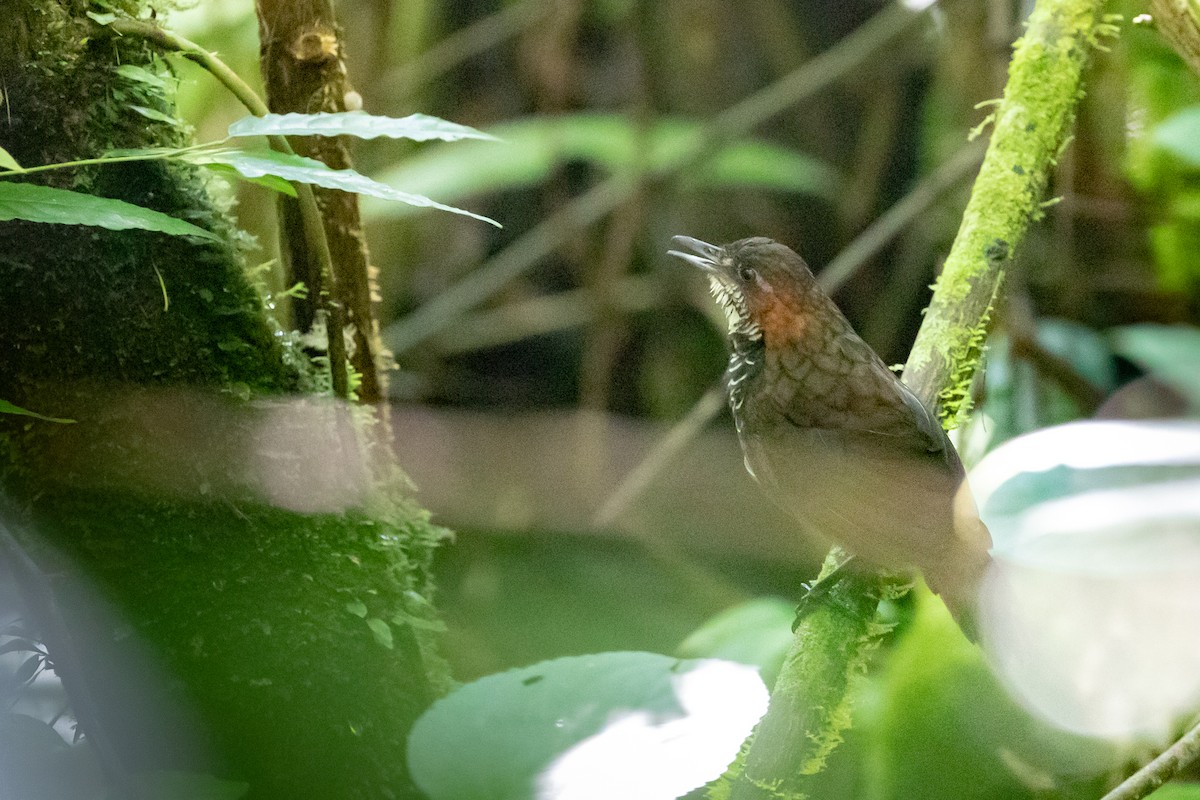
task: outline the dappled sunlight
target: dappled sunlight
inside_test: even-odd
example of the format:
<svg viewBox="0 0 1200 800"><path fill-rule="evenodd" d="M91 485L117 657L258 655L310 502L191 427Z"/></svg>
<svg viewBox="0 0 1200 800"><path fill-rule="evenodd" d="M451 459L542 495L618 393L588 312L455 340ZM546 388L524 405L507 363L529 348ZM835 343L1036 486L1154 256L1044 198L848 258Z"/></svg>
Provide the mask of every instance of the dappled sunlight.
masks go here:
<svg viewBox="0 0 1200 800"><path fill-rule="evenodd" d="M366 443L357 431L352 407L331 399L299 396L243 401L225 394L195 390L96 389L85 400L91 410L80 408L80 417L91 416L88 422L67 429L43 455L43 468L59 482L79 488L119 489L179 499L224 503L259 502L299 513L338 513L362 504L371 486Z"/></svg>
<svg viewBox="0 0 1200 800"><path fill-rule="evenodd" d="M563 753L539 776L536 797L540 800L586 800L618 797L630 800L670 800L717 777L734 758L742 742L766 710L768 695L755 667L708 659L670 681L682 715L663 719L663 715L640 710L614 712L603 729Z"/></svg>

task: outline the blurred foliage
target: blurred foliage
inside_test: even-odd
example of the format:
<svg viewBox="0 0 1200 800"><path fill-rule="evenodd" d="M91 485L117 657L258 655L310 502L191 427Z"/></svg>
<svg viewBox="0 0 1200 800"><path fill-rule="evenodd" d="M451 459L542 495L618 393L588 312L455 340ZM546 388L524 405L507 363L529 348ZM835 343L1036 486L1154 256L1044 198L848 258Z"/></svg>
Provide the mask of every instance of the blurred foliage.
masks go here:
<svg viewBox="0 0 1200 800"><path fill-rule="evenodd" d="M645 652L607 652L556 659L482 678L459 689L435 703L414 728L408 744L408 758L417 784L434 800L522 800L529 797L565 798L578 796L677 797L720 775L766 706L768 691L752 668L713 659L686 660Z"/></svg>
<svg viewBox="0 0 1200 800"><path fill-rule="evenodd" d="M368 236L380 275L382 327L402 322L613 173L630 176L629 194L600 222L574 228L544 256L426 344L400 354L393 400L509 412L583 406L668 421L679 418L720 375L724 343L703 286L663 255L672 233L719 241L764 234L797 247L817 271L960 146L985 113L975 105L998 96L1023 2L942 0L923 29L882 53L862 53L854 72L729 146L713 169L672 178L666 169L717 114L828 49L882 7L872 0L768 0L756 3L547 0L358 0L340 4L351 81L369 112L399 116L421 111L488 130L506 142L439 147L356 142L357 170L395 186L496 218L504 230L430 213L369 215ZM1129 24L1143 6L1124 0L1121 38L1093 65L1074 140L1059 163L1052 204L1017 256L985 376L976 388L977 415L961 441L968 462L1017 434L1095 414L1144 417L1196 414L1200 308L1200 83L1151 27ZM615 541L573 531L469 530L437 556L450 659L462 679L565 654L624 648L751 659L770 671L789 622L778 604L738 605L765 596L796 596L814 564L743 555L720 529L702 531L711 551L665 555L653 542ZM923 595L896 608L898 627L860 691L856 726L824 776L831 797L1095 797L1109 778L1139 756L1051 731L1014 705L932 599ZM836 299L889 364L903 360L965 200L965 186L911 221L903 233L857 270ZM246 0L209 0L169 17L169 24L215 51L248 80L258 74L255 14ZM219 138L242 110L192 65L179 65L181 112L203 139ZM271 197L238 187L241 220L258 238L263 262L274 256ZM557 300L553 318L528 336L517 323ZM492 329L468 348L451 337L478 322ZM1160 789L1162 800L1196 797L1194 785Z"/></svg>
<svg viewBox="0 0 1200 800"><path fill-rule="evenodd" d="M567 164L589 164L609 172L643 171L669 174L673 166L694 148L703 130L699 123L665 119L648 126L624 115L576 114L512 121L489 129L499 141L465 150L461 147L429 148L384 174L384 182L421 193L434 192L448 200L538 186ZM824 165L807 156L757 141L736 144L720 152L691 183L694 189L745 187L831 197L836 189L836 176ZM367 217L380 221L407 215L403 209L370 204Z"/></svg>

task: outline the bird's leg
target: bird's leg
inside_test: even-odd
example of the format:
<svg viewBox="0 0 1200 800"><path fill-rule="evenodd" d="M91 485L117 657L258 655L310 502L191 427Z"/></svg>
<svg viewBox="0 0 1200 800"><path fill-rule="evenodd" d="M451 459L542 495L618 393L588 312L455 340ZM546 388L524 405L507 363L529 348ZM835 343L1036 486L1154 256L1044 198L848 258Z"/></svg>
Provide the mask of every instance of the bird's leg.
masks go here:
<svg viewBox="0 0 1200 800"><path fill-rule="evenodd" d="M831 590L845 578L847 578L856 556L851 555L839 564L832 570L819 577L814 582L802 584L806 591L796 608L796 615L791 628L793 633L804 619L823 605ZM841 605L835 602L833 606L837 607Z"/></svg>

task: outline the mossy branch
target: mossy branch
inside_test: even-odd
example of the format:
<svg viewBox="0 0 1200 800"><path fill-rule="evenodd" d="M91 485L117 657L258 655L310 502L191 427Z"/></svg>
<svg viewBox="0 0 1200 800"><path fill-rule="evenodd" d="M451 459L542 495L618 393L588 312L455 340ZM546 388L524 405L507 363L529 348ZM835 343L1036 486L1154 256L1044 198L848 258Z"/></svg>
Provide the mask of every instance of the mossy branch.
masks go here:
<svg viewBox="0 0 1200 800"><path fill-rule="evenodd" d="M1102 15L1103 0L1038 0L1023 37L1016 43L1005 93L995 112L996 127L960 227L904 373L904 380L929 404L939 401L946 419L952 420L962 407L982 349L1006 267L1031 220L1039 215L1043 192L1068 135L1082 91L1082 75L1092 49L1113 30ZM772 695L769 709L732 769L713 789L709 797L719 800L802 798L813 794L812 780L850 724L850 704L855 676L863 671L885 628L877 618L878 599L890 589L886 577L853 576L834 587L826 604L802 619ZM826 561L825 573L845 557L836 547Z"/></svg>
<svg viewBox="0 0 1200 800"><path fill-rule="evenodd" d="M934 296L905 367L904 380L926 403L939 405L943 419L953 421L963 408L988 330L1005 271L1029 223L1040 214L1044 191L1074 121L1076 104L1082 95L1082 75L1091 52L1113 29L1102 13L1104 0L1039 0L1028 20L1026 33L1015 45L1004 96L994 111L995 129L957 235L934 291Z"/></svg>
<svg viewBox="0 0 1200 800"><path fill-rule="evenodd" d="M332 387L336 396L345 399L349 394L346 348L344 338L344 311L332 291L335 272L330 249L319 209L311 185L293 181L301 212L307 246L315 253L321 268L322 286L309 287L319 302L323 302L327 317L328 349ZM150 23L122 17L105 26L116 34L139 36L169 51L177 52L200 65L216 78L255 116L264 116L270 113L266 104L248 84L220 59L194 42ZM268 136L270 146L277 151L295 155L285 136Z"/></svg>
<svg viewBox="0 0 1200 800"><path fill-rule="evenodd" d="M876 619L876 608L887 586L883 578L853 571L835 583L817 607L802 617L772 692L768 710L730 771L710 790L710 800L777 800L808 797L813 791L812 778L821 772L830 753L841 743L844 731L850 727L854 681L866 671L868 660L889 628ZM838 567L848 556L835 547L826 559L822 577Z"/></svg>

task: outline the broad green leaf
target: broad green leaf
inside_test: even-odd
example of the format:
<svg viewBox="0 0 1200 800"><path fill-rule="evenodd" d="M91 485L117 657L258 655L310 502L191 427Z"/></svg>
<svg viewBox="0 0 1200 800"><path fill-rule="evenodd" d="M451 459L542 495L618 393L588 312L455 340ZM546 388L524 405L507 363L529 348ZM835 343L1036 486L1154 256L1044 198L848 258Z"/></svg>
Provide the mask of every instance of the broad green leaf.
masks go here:
<svg viewBox="0 0 1200 800"><path fill-rule="evenodd" d="M581 160L611 172L640 169L661 173L671 170L697 148L704 130L701 123L678 119L661 119L644 133L635 121L625 116L590 113L516 120L490 129L502 142L465 142L453 145L436 145L403 160L380 176L386 183L457 202L479 194L527 187L542 182L564 163ZM714 187L744 187L809 194L832 198L839 182L833 169L808 155L759 141L741 141L721 149L704 166L690 171L687 178L694 185ZM406 214L405 209L367 201L363 209L368 216L385 217Z"/></svg>
<svg viewBox="0 0 1200 800"><path fill-rule="evenodd" d="M706 621L679 645L676 653L687 658L720 658L758 667L768 685L773 684L794 638L790 627L796 616L795 604L774 598L761 598L746 602L724 611Z"/></svg>
<svg viewBox="0 0 1200 800"><path fill-rule="evenodd" d="M216 235L194 225L159 212L114 199L104 198L57 188L29 184L0 181L0 221L17 219L54 224L88 225L114 230L140 229L182 236L194 236L212 241L221 241Z"/></svg>
<svg viewBox="0 0 1200 800"><path fill-rule="evenodd" d="M43 415L20 407L7 401L0 400L0 413L5 414L29 416L40 420L64 424L72 424L76 420L52 417Z"/></svg>
<svg viewBox="0 0 1200 800"><path fill-rule="evenodd" d="M382 137L410 139L415 141L476 139L493 140L494 136L469 127L424 114L415 114L402 118L373 115L362 111L332 113L326 112L307 114L294 113L244 117L229 125L228 134L232 137L263 135L311 135L330 136L347 135L365 139Z"/></svg>
<svg viewBox="0 0 1200 800"><path fill-rule="evenodd" d="M435 202L427 197L398 190L373 180L353 170L334 170L319 161L301 156L281 153L271 150L242 151L219 150L215 151L193 151L180 155L183 159L199 164L225 164L248 178L256 178L265 175L273 175L286 179L399 202L418 207L428 207L467 216L501 227L495 220L461 209Z"/></svg>
<svg viewBox="0 0 1200 800"><path fill-rule="evenodd" d="M23 171L23 169L15 159L4 148L0 147L0 167L9 170L18 171Z"/></svg>
<svg viewBox="0 0 1200 800"><path fill-rule="evenodd" d="M117 19L117 15L114 13L101 13L99 12L87 11L86 15L94 21L103 26L107 26Z"/></svg>
<svg viewBox="0 0 1200 800"><path fill-rule="evenodd" d="M864 784L836 796L931 800L964 800L968 795L978 800L1031 800L1043 795L1032 787L1061 783L1073 788L1063 796L1082 798L1089 793L1078 789L1086 777L1105 773L1119 760L1118 748L1061 731L1023 710L1009 695L976 646L967 641L940 601L922 590L909 597L916 605L901 634L894 638L886 656L873 666L871 691L859 694L854 710L854 734L865 738L868 750L858 756L859 763L869 760L872 766L861 773ZM834 796L816 791L813 798Z"/></svg>
<svg viewBox="0 0 1200 800"><path fill-rule="evenodd" d="M1153 140L1157 145L1186 161L1193 166L1200 167L1200 106L1190 106L1179 111L1167 118L1154 129Z"/></svg>
<svg viewBox="0 0 1200 800"><path fill-rule="evenodd" d="M1184 325L1172 326L1153 324L1138 324L1114 329L1111 334L1115 351L1181 392L1193 408L1200 409L1200 329Z"/></svg>
<svg viewBox="0 0 1200 800"><path fill-rule="evenodd" d="M532 797L631 797L672 800L717 777L735 757L739 746L766 708L767 692L754 667L717 660L680 660L652 653L614 652L557 659L487 677L462 687L433 705L417 722L409 739L408 761L414 780L431 800L525 800Z"/></svg>
<svg viewBox="0 0 1200 800"><path fill-rule="evenodd" d="M367 613L367 608L365 604L358 600L354 600L354 601L346 603L345 607L348 612L360 618L365 618Z"/></svg>
<svg viewBox="0 0 1200 800"><path fill-rule="evenodd" d="M393 649L394 645L394 641L392 632L386 621L378 618L370 618L365 621L372 633L377 643L389 650Z"/></svg>

